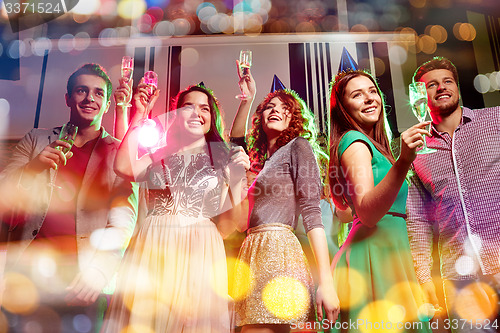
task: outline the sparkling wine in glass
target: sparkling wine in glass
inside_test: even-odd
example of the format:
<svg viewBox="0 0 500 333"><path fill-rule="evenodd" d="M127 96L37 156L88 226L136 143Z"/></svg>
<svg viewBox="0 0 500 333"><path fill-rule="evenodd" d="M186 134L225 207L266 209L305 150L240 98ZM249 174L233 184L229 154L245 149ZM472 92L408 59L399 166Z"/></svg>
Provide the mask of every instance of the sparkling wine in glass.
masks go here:
<svg viewBox="0 0 500 333"><path fill-rule="evenodd" d="M122 77L126 79L126 82L128 82L132 79L134 64L134 58L133 58L129 56L125 56L122 58L121 73Z"/></svg>
<svg viewBox="0 0 500 333"><path fill-rule="evenodd" d="M69 122L63 126L59 135L59 140L62 141L69 143L71 147L70 148L59 146L56 147L56 149L60 150L65 154L70 151L72 146L74 143L77 134L78 128L79 127Z"/></svg>
<svg viewBox="0 0 500 333"><path fill-rule="evenodd" d="M425 121L426 116L428 112L427 97L427 92L426 87L424 82L414 82L409 85L409 95L411 107L414 114L420 122ZM423 138L424 143L423 148L417 151L418 154L425 154L437 152L435 149L431 149L427 147L425 136Z"/></svg>
<svg viewBox="0 0 500 333"><path fill-rule="evenodd" d="M148 86L147 89L150 96L152 95L157 88L158 86L158 78L157 74L153 71L147 71L144 75L144 83Z"/></svg>
<svg viewBox="0 0 500 333"><path fill-rule="evenodd" d="M150 111L150 105L151 97L157 88L158 86L158 78L157 74L153 71L147 71L144 75L144 82L147 86L148 97L149 97L148 103L146 108L147 112L148 115Z"/></svg>
<svg viewBox="0 0 500 333"><path fill-rule="evenodd" d="M245 75L248 73L248 69L252 66L252 51L248 50L241 50L240 53L239 60L239 64L241 71L242 74ZM241 99L247 98L247 94L240 94L234 97Z"/></svg>
<svg viewBox="0 0 500 333"><path fill-rule="evenodd" d="M124 56L122 59L121 70L121 74L122 78L124 78L127 83L132 79L133 74L134 62L134 58L129 56ZM124 102L119 102L121 103L117 103L117 105L123 106L125 105L130 107L132 105L128 103Z"/></svg>
<svg viewBox="0 0 500 333"><path fill-rule="evenodd" d="M60 132L59 137L58 139L65 142L70 144L70 147L68 148L64 146L57 146L54 148L61 151L65 154L69 152L74 143L78 129L78 126L75 125L69 122L64 125L63 126ZM55 175L50 181L48 185L53 188L56 189L60 189L61 187L56 185L55 182ZM56 171L57 173L57 169L56 167Z"/></svg>

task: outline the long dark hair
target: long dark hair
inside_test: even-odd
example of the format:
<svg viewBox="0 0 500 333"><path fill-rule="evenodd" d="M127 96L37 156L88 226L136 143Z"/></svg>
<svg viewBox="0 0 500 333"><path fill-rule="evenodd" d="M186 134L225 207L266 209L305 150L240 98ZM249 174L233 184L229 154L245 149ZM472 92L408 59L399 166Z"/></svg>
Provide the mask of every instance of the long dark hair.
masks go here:
<svg viewBox="0 0 500 333"><path fill-rule="evenodd" d="M196 91L204 93L207 96L210 109L211 118L210 127L209 131L205 134L206 142L224 142L223 136L224 128L224 124L222 114L223 112L221 107L212 90L202 85L192 85L179 92L172 100L170 107L170 112L181 108L185 98L187 94Z"/></svg>
<svg viewBox="0 0 500 333"><path fill-rule="evenodd" d="M340 184L341 169L340 160L338 154L338 145L343 135L350 130L355 130L364 133L381 153L392 163L394 163L394 158L391 153L388 126L386 119L386 115L384 97L375 79L367 72L360 70L350 70L338 74L331 83L330 106L330 152L329 175L331 194L336 206L343 208L348 208L343 192L339 194L334 190L337 184ZM367 77L373 82L382 101L382 111L380 116L374 127L373 139L368 135L349 113L343 105L344 99L345 89L350 80L362 76Z"/></svg>
<svg viewBox="0 0 500 333"><path fill-rule="evenodd" d="M219 103L212 90L211 90L203 85L197 84L199 85L192 85L181 91L172 99L170 106L170 111L176 110L182 107L185 98L189 93L197 91L203 93L207 96L209 105L211 118L209 131L205 135L205 139L207 143L212 164L215 167L222 167L227 163L228 157L229 147L223 137L224 128L224 124L222 115L223 111Z"/></svg>

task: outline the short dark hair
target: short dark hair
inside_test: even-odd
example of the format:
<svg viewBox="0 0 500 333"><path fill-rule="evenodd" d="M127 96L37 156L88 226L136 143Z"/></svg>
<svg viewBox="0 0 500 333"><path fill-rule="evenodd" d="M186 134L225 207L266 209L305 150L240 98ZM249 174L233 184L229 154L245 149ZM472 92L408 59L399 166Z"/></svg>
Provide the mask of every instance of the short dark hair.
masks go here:
<svg viewBox="0 0 500 333"><path fill-rule="evenodd" d="M68 80L67 85L67 93L70 97L76 84L76 79L81 75L93 75L97 76L101 78L105 81L106 85L106 101L109 101L112 93L112 84L110 79L105 70L101 65L93 63L87 63L82 66L72 73Z"/></svg>
<svg viewBox="0 0 500 333"><path fill-rule="evenodd" d="M420 81L421 77L425 74L433 70L440 69L445 69L451 71L454 79L458 86L458 72L454 64L448 59L440 56L437 56L432 59L426 62L419 66L415 72L413 77L413 81L416 82Z"/></svg>

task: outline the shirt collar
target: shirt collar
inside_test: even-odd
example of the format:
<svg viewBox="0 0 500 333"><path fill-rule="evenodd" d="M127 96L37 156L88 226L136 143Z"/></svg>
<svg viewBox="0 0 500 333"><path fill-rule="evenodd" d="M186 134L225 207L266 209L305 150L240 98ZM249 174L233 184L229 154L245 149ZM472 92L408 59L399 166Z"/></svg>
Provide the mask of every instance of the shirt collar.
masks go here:
<svg viewBox="0 0 500 333"><path fill-rule="evenodd" d="M475 115L474 111L466 107L462 107L462 119L460 125L459 123L459 127L470 122L474 120L475 116ZM432 135L436 134L440 136L443 134L437 130L434 125L434 123L431 123L431 127L430 130Z"/></svg>

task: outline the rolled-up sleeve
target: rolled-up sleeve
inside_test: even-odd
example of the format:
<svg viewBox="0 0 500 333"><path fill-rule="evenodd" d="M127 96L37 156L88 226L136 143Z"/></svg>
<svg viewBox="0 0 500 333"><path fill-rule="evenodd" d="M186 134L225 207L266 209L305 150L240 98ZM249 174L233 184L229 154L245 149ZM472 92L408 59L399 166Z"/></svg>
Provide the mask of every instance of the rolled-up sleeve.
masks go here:
<svg viewBox="0 0 500 333"><path fill-rule="evenodd" d="M409 190L407 204L407 227L410 245L417 277L420 284L432 281L431 270L433 262L432 256L433 242L433 230L434 212L433 201L421 181L417 175L413 175L411 179L411 183Z"/></svg>

